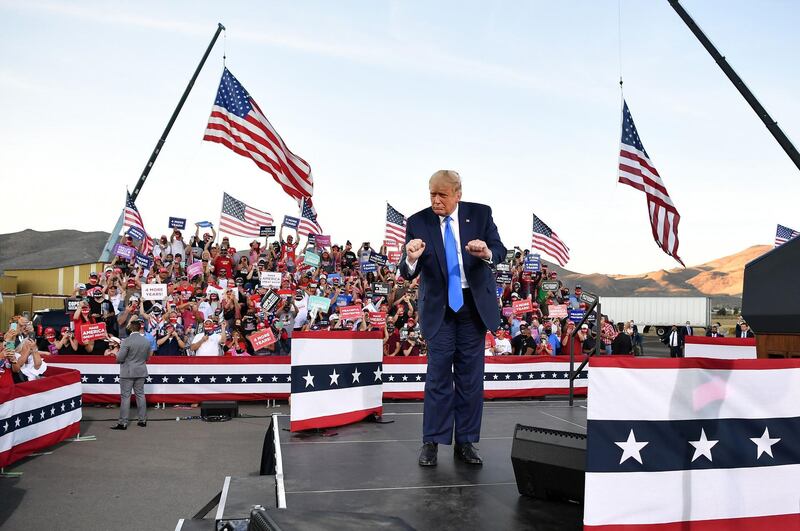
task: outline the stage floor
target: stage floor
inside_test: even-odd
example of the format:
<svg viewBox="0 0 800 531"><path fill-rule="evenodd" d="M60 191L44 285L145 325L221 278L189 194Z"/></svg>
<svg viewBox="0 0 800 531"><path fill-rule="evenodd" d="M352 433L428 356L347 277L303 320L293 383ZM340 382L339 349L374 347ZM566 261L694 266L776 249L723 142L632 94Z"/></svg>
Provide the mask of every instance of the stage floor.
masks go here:
<svg viewBox="0 0 800 531"><path fill-rule="evenodd" d="M582 505L552 502L522 497L517 490L510 456L514 428L517 423L555 429L585 433L586 421L585 400L579 400L573 408L564 400L539 400L535 401L487 401L484 408L481 441L476 445L484 461L483 467L469 466L454 459L451 446L440 445L438 467L423 468L416 464L421 443L422 403L385 403L384 420L395 421L390 424L361 423L329 430L327 436L289 433L289 417L279 417L281 447L287 508L294 509L366 512L399 517L418 530L471 529L527 530L540 529L580 529L582 525Z"/></svg>

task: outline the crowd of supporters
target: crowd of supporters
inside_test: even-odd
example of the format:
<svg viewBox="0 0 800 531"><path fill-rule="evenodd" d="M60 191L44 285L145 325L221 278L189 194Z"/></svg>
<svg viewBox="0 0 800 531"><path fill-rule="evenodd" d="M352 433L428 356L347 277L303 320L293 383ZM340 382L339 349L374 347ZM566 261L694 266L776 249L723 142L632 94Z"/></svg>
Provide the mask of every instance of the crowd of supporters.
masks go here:
<svg viewBox="0 0 800 531"><path fill-rule="evenodd" d="M38 353L114 355L127 334L127 325L135 315L144 322L144 331L156 356L289 355L294 331L372 330L382 332L386 356L426 356L427 346L417 321L418 279L410 282L397 275L392 261L372 260L375 255L399 257L400 246L373 248L370 243L318 246L313 240L300 242L296 234L253 240L246 249L234 249L226 236L218 240L213 228L201 235L199 228L187 242L179 229L154 240L150 253L141 252L149 247L127 235L120 238L120 243L137 249L137 255L129 259L116 258L101 271L91 273L86 282L76 285L72 297L76 304L62 327L35 329L27 317L20 317L6 335L6 359L17 358L18 365L38 365L41 361ZM508 257L504 280L498 283L498 303L503 325L486 333L486 355L581 355L594 350L599 337L601 352L609 354L642 354L642 337L634 323L613 323L603 316L599 325L592 320L576 324L588 304L582 301L580 284L570 289L543 262L533 271L524 266L527 252L518 249ZM158 301L142 295L142 285L166 284L166 296ZM104 323L106 334L92 339L84 335L88 325ZM251 337L269 329L273 340L255 348ZM263 272L280 273L279 285L261 283ZM312 297L328 299L328 309L309 308ZM521 313L515 312L515 302L529 300L531 305ZM358 314L340 315L341 308L361 308ZM559 316L547 315L553 308L559 308ZM314 252L315 260L306 260Z"/></svg>

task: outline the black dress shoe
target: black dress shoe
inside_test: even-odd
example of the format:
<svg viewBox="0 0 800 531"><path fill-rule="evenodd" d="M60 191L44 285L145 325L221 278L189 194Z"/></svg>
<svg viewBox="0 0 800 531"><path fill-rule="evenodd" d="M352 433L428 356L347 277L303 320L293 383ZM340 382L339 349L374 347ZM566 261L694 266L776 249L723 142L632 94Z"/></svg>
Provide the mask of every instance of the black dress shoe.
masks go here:
<svg viewBox="0 0 800 531"><path fill-rule="evenodd" d="M146 427L147 425L146 421L139 421L138 423L137 421L137 426L142 427Z"/></svg>
<svg viewBox="0 0 800 531"><path fill-rule="evenodd" d="M122 424L118 424L116 425L111 427L110 429L115 430L125 430L127 429L127 425Z"/></svg>
<svg viewBox="0 0 800 531"><path fill-rule="evenodd" d="M475 465L482 465L482 459L471 443L466 443L462 444L456 444L454 448L454 453L455 457L468 464Z"/></svg>
<svg viewBox="0 0 800 531"><path fill-rule="evenodd" d="M419 458L418 462L420 466L437 466L437 459L438 447L437 443L429 442L424 443L420 452Z"/></svg>

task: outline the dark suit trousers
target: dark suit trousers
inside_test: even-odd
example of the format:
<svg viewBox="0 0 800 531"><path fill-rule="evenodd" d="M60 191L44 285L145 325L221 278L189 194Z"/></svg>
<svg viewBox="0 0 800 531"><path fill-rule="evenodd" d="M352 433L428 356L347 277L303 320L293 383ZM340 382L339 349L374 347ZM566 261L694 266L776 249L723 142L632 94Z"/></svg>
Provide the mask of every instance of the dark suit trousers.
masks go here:
<svg viewBox="0 0 800 531"><path fill-rule="evenodd" d="M486 330L477 311L470 291L466 289L464 293L464 303L457 313L447 308L442 325L434 337L428 339L428 360L424 399L423 442L433 442L451 445L455 426L455 442L459 444L479 441L483 404L484 345Z"/></svg>

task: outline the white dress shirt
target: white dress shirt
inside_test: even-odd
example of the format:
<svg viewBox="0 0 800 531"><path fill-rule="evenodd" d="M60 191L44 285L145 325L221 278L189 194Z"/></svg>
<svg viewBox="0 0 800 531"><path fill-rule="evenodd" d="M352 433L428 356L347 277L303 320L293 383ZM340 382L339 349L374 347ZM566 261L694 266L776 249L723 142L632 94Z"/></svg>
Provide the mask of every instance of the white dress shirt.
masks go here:
<svg viewBox="0 0 800 531"><path fill-rule="evenodd" d="M669 346L673 347L677 347L679 346L678 337L678 332L673 330L670 334Z"/></svg>
<svg viewBox="0 0 800 531"><path fill-rule="evenodd" d="M458 214L459 206L457 203L454 210L449 217L451 218L450 225L456 244L457 255L462 288L467 288L468 285L464 270L462 252L463 251L460 240L459 221ZM446 216L438 216L440 221L440 232L441 230L443 245L445 242Z"/></svg>
<svg viewBox="0 0 800 531"><path fill-rule="evenodd" d="M459 205L457 204L453 212L449 215L451 219L450 225L456 244L458 262L462 288L469 288L465 273L462 254L463 250L460 240L459 220L458 217ZM445 241L445 231L446 225L445 220L446 216L438 216L440 221L440 229L443 245ZM411 263L406 257L406 263L410 274L413 274L415 270L417 262Z"/></svg>

